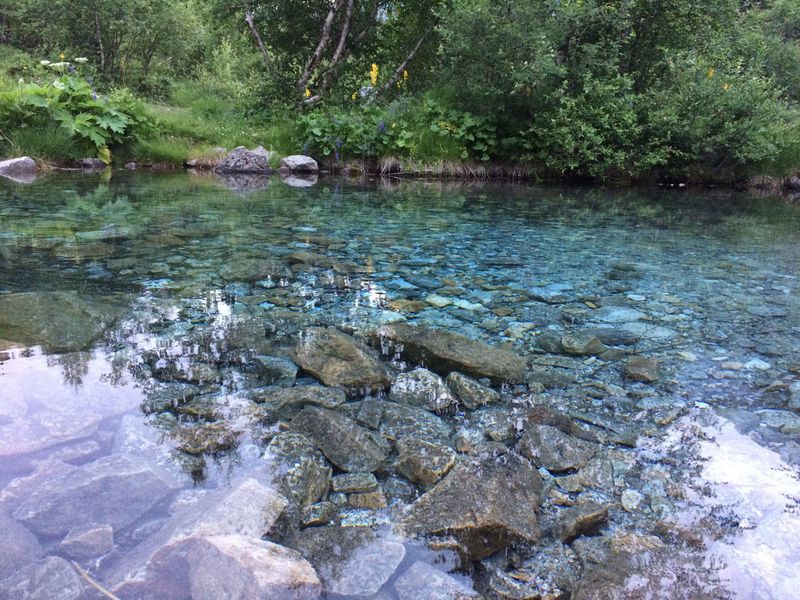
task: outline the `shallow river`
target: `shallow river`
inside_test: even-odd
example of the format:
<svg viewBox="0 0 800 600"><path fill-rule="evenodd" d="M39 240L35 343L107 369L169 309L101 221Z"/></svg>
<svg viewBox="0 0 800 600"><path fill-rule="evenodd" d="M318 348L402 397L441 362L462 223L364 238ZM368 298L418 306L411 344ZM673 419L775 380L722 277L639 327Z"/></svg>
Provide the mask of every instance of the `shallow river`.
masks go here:
<svg viewBox="0 0 800 600"><path fill-rule="evenodd" d="M0 598L18 599L441 598L565 599L624 598L800 598L800 204L716 191L699 194L493 185L323 179L306 188L273 181L220 181L211 176L114 173L110 176L64 174L25 184L0 182Z"/></svg>

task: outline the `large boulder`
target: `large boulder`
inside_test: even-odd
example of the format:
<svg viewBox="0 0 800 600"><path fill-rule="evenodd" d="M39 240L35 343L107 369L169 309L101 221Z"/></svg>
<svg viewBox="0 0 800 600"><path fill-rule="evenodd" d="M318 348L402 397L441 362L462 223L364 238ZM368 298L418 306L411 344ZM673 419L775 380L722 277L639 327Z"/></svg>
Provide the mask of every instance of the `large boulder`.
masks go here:
<svg viewBox="0 0 800 600"><path fill-rule="evenodd" d="M386 448L376 442L375 434L364 428L348 417L338 412L307 405L291 422L292 429L308 437L334 465L347 472L372 472L381 468L386 460L387 454Z"/></svg>
<svg viewBox="0 0 800 600"><path fill-rule="evenodd" d="M189 556L189 582L192 600L270 600L278 598L282 600L312 600L321 596L322 586L312 566L295 551L264 540L233 534L203 537L194 544Z"/></svg>
<svg viewBox="0 0 800 600"><path fill-rule="evenodd" d="M0 294L0 339L27 345L42 345L47 352L70 352L86 349L112 325L116 322L121 313L121 304L118 298L81 297L77 292L68 292L31 292Z"/></svg>
<svg viewBox="0 0 800 600"><path fill-rule="evenodd" d="M304 155L291 155L281 159L281 170L293 173L317 173L319 169L317 162L312 158Z"/></svg>
<svg viewBox="0 0 800 600"><path fill-rule="evenodd" d="M327 328L312 327L305 330L301 336L301 340L294 350L294 361L305 371L328 386L344 387L350 393L369 392L376 392L388 387L391 382L389 370L374 354L370 348L354 338L331 327Z"/></svg>
<svg viewBox="0 0 800 600"><path fill-rule="evenodd" d="M274 170L268 165L272 154L260 146L252 150L240 146L231 151L228 155L223 158L215 170L220 173L237 173L270 174Z"/></svg>
<svg viewBox="0 0 800 600"><path fill-rule="evenodd" d="M31 157L21 157L0 161L0 176L19 182L29 182L36 178L36 163Z"/></svg>
<svg viewBox="0 0 800 600"><path fill-rule="evenodd" d="M402 524L404 531L417 535L454 537L465 549L472 560L480 560L513 543L522 541L534 543L540 538L536 511L539 505L542 483L540 475L530 463L520 457L509 457L503 464L490 460L478 463L463 463L458 465L432 489L418 499L411 507Z"/></svg>
<svg viewBox="0 0 800 600"><path fill-rule="evenodd" d="M75 469L66 469L52 478L40 479L30 488L25 496L19 497L13 509L12 516L36 534L48 537L62 536L75 527L88 526L98 523L107 523L115 529L122 529L134 523L179 487L175 479L143 459L127 455L111 455Z"/></svg>
<svg viewBox="0 0 800 600"><path fill-rule="evenodd" d="M121 558L103 578L111 590L121 598L135 598L139 600L182 600L189 597L203 577L198 571L204 571L220 580L220 585L228 585L228 577L250 581L254 578L270 581L263 570L269 568L270 562L260 565L252 557L274 559L277 566L286 567L286 574L300 573L299 584L301 588L313 580L302 559L294 553L285 553L278 547L264 547L261 538L269 532L289 504L286 498L261 481L270 478L267 470L258 470L231 488L220 489L202 496L198 502L179 511L158 530ZM254 595L253 598L267 598L284 596ZM312 584L309 597L316 598ZM213 555L217 562L208 559ZM241 597L222 595L216 597Z"/></svg>
<svg viewBox="0 0 800 600"><path fill-rule="evenodd" d="M374 335L377 339L390 342L400 353L403 358L415 364L423 364L431 370L444 376L453 371L458 371L476 378L488 378L496 384L525 382L526 362L513 352L483 343L452 332L398 323L392 323L379 328Z"/></svg>

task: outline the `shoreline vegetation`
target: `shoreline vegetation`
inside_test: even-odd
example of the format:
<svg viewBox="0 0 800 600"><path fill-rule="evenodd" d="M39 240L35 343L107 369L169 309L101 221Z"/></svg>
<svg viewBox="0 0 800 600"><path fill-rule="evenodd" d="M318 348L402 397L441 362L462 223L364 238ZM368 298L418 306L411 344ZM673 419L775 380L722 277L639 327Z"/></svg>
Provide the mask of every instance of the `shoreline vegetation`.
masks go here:
<svg viewBox="0 0 800 600"><path fill-rule="evenodd" d="M126 165L157 170L215 167L225 149L265 147L276 169L281 156L312 156L325 172L424 178L496 179L614 185L717 186L777 191L800 189L800 8L791 0L742 3L731 0L650 2L547 2L463 0L442 1L313 0L304 16L279 3L260 3L258 9L233 10L224 2L121 0L112 6L79 7L67 1L13 0L0 10L0 158L32 156L42 170L72 166L89 158L119 168ZM142 2L155 10L142 15Z"/></svg>

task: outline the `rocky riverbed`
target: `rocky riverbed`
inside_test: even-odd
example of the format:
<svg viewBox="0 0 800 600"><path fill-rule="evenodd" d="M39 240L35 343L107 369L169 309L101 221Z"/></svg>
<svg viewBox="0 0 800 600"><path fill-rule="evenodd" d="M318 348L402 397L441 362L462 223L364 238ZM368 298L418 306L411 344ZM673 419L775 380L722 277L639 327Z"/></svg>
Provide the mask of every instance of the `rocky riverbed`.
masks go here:
<svg viewBox="0 0 800 600"><path fill-rule="evenodd" d="M505 598L790 598L798 586L799 531L800 391L797 208L774 205L759 212L741 198L710 200L713 211L684 199L667 208L662 200L504 188L450 189L414 185L401 190L333 182L304 190L272 186L244 197L186 178L133 177L111 185L66 180L30 188L1 188L0 216L10 225L0 238L0 518L3 522L0 598L103 598L96 585L121 598Z"/></svg>

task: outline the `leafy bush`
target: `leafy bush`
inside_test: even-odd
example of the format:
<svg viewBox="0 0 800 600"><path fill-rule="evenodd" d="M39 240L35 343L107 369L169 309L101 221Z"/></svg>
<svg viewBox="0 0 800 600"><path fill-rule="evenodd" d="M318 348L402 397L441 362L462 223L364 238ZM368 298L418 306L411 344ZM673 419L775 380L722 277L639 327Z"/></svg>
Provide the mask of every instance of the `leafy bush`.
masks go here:
<svg viewBox="0 0 800 600"><path fill-rule="evenodd" d="M420 102L397 102L386 108L369 106L340 110L316 110L300 117L299 126L306 151L335 161L354 158L373 160L383 156L409 157L420 160L447 159L489 161L498 145L494 125L486 118L449 108L430 98Z"/></svg>
<svg viewBox="0 0 800 600"><path fill-rule="evenodd" d="M79 75L74 66L66 62L52 63L43 60L42 67L63 74L43 84L47 71L39 72L39 82L25 83L21 80L16 88L0 93L0 127L11 132L22 129L34 131L50 131L55 126L59 127L76 141L76 146L88 152L93 151L106 162L111 162L111 148L130 142L137 134L148 130L149 124L141 104L128 93L121 91L100 98L88 80Z"/></svg>

